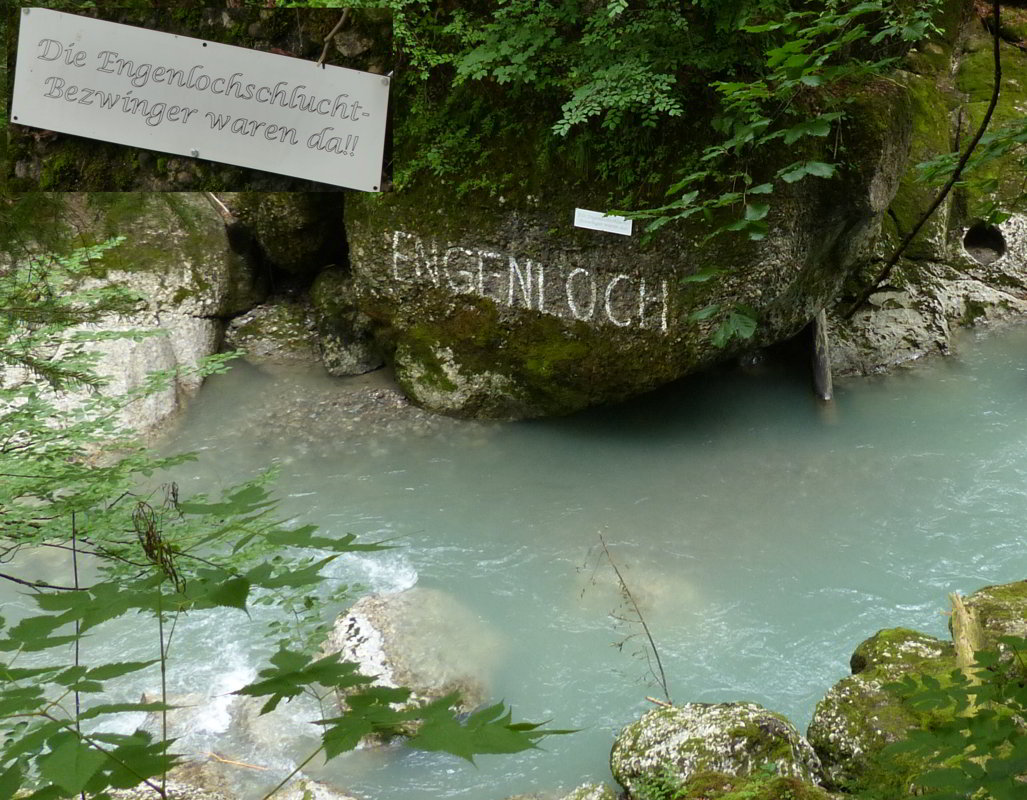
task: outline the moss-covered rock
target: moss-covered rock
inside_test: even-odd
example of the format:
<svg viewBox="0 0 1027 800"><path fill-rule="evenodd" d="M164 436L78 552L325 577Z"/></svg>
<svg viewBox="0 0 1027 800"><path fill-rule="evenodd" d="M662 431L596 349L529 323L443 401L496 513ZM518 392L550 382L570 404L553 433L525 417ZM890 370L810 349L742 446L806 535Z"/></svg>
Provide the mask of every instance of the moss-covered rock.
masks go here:
<svg viewBox="0 0 1027 800"><path fill-rule="evenodd" d="M876 758L885 746L904 737L908 729L928 726L934 718L931 713L913 709L884 685L909 674L928 675L943 680L956 666L954 649L951 644L921 633L903 628L882 630L858 646L850 662L854 674L839 681L817 705L807 735L823 766L824 783L830 788L874 785L886 780L900 787L905 779L902 768L912 773L918 765L895 762L882 771Z"/></svg>
<svg viewBox="0 0 1027 800"><path fill-rule="evenodd" d="M225 344L227 348L242 350L246 359L252 363L283 364L313 363L318 360L312 311L308 303L279 299L272 303L259 306L231 321L225 332Z"/></svg>
<svg viewBox="0 0 1027 800"><path fill-rule="evenodd" d="M91 347L100 355L95 371L107 381L103 391L111 396L123 396L141 387L152 370L179 373L162 389L134 401L121 415L121 422L143 434L152 433L181 408L183 400L199 387L200 379L195 369L202 359L217 352L222 336L224 317L247 308L259 295L250 266L230 249L223 220L203 195L195 194L66 194L51 196L48 218L23 222L15 238L22 243L1 258L36 252L67 254L75 248L100 243L119 235L125 240L93 263L85 287L112 284L122 285L139 300L128 314L109 314L88 327L95 332L137 330L153 334L140 339L118 338L98 342ZM62 407L77 407L84 397L70 392L54 399Z"/></svg>
<svg viewBox="0 0 1027 800"><path fill-rule="evenodd" d="M695 776L673 794L667 796L675 800L830 800L831 796L820 787L792 776L778 776L763 774L741 778L737 776L714 772L707 772Z"/></svg>
<svg viewBox="0 0 1027 800"><path fill-rule="evenodd" d="M645 800L648 788L657 783L671 787L682 787L701 773L716 772L738 777L760 774L792 777L811 783L819 779L820 763L812 748L787 719L754 703L692 704L656 709L621 730L615 741L611 755L611 769L615 778L626 790L630 798Z"/></svg>
<svg viewBox="0 0 1027 800"><path fill-rule="evenodd" d="M616 800L614 791L608 786L604 784L583 784L560 799L563 800Z"/></svg>
<svg viewBox="0 0 1027 800"><path fill-rule="evenodd" d="M558 174L525 174L524 191L498 196L454 197L445 186L425 186L378 197L348 197L345 218L359 308L371 319L378 342L395 367L398 380L414 401L429 409L467 417L517 418L561 414L639 394L726 358L794 335L837 293L857 256L867 245L893 195L905 161L911 115L907 94L881 80L853 98L852 126L848 133L850 167L840 181L804 182L800 190L780 189L768 220L771 234L761 242L726 236L706 242L707 229L695 224L676 227L643 244L638 233L631 237L573 227L575 208L604 208L607 189L596 185L575 186ZM731 338L724 348L712 343L714 331L736 318L739 307L748 307L757 320L752 338ZM808 152L779 153L781 159L824 157L809 144ZM716 280L681 281L698 274L716 275Z"/></svg>
<svg viewBox="0 0 1027 800"><path fill-rule="evenodd" d="M322 362L329 374L337 376L359 375L379 368L384 362L375 344L371 329L370 319L356 307L352 277L342 269L333 268L320 273L310 290L311 299L318 336L318 347Z"/></svg>
<svg viewBox="0 0 1027 800"><path fill-rule="evenodd" d="M339 193L240 192L223 194L222 198L242 225L252 234L272 268L291 275L312 277L329 265L346 263L346 238L343 229L343 195Z"/></svg>
<svg viewBox="0 0 1027 800"><path fill-rule="evenodd" d="M999 646L998 639L1003 636L1027 637L1027 580L1005 584L988 586L978 590L965 599L966 609L975 615L983 630L987 647L992 648Z"/></svg>

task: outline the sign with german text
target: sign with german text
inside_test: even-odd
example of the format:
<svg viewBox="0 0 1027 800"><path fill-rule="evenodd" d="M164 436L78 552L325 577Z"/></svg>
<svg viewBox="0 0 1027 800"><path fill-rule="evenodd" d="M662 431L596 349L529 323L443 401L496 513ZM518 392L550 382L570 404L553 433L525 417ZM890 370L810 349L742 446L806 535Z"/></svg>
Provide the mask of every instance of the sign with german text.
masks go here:
<svg viewBox="0 0 1027 800"><path fill-rule="evenodd" d="M22 9L11 115L11 122L90 138L267 171L367 191L380 190L390 78L335 66L318 66L315 62L38 8Z"/></svg>

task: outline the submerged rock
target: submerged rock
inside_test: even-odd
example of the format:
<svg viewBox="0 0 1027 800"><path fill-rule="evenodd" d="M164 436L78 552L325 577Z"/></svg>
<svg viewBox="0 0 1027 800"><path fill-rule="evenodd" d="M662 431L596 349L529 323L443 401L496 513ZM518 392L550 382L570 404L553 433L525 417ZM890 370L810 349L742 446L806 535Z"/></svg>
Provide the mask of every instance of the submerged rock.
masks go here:
<svg viewBox="0 0 1027 800"><path fill-rule="evenodd" d="M754 703L727 703L713 704L693 703L681 706L656 709L621 730L616 739L611 755L611 769L616 780L627 790L629 797L643 800L646 795L645 787L657 784L676 791L701 773L716 772L738 777L750 776L764 770L769 774L792 777L811 783L819 778L820 762L810 745L787 719Z"/></svg>
<svg viewBox="0 0 1027 800"><path fill-rule="evenodd" d="M261 305L232 320L225 333L225 348L243 350L245 359L256 364L314 364L318 359L311 307L305 303L281 299L272 303Z"/></svg>
<svg viewBox="0 0 1027 800"><path fill-rule="evenodd" d="M416 587L403 592L368 596L360 600L346 613L339 617L322 649L324 653L340 652L343 660L357 662L361 673L375 677L378 685L412 689L410 704L423 704L455 692L461 694L460 711L472 711L487 699L486 677L498 656L500 642L496 634L467 609L446 593L438 590Z"/></svg>
<svg viewBox="0 0 1027 800"><path fill-rule="evenodd" d="M279 800L357 800L353 795L324 783L308 779L299 779L292 782L273 796Z"/></svg>
<svg viewBox="0 0 1027 800"><path fill-rule="evenodd" d="M825 785L834 789L880 781L876 758L885 746L902 738L910 728L927 724L932 713L914 710L897 695L883 686L908 674L944 676L956 668L954 646L934 637L904 628L882 630L858 646L850 662L853 674L839 681L817 705L806 736L822 762ZM902 776L896 773L889 778L898 785L902 785ZM907 765L912 772L916 765Z"/></svg>

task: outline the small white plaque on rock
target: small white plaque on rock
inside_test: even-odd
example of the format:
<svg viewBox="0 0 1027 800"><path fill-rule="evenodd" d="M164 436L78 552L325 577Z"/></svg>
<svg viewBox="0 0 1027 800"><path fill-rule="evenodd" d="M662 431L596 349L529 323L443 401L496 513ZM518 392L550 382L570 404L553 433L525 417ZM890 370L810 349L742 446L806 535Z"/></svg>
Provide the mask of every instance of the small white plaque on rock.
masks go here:
<svg viewBox="0 0 1027 800"><path fill-rule="evenodd" d="M622 216L605 214L601 212L577 208L575 209L574 226L631 236L633 221Z"/></svg>
<svg viewBox="0 0 1027 800"><path fill-rule="evenodd" d="M18 124L272 172L367 191L380 190L390 78L335 66L319 67L315 62L44 9L22 9L10 121Z"/></svg>

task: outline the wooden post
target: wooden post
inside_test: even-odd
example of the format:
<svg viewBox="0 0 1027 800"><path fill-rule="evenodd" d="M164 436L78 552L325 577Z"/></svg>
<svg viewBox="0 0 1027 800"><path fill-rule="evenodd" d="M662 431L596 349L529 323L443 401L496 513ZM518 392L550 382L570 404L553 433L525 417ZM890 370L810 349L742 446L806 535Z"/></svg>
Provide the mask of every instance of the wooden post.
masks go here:
<svg viewBox="0 0 1027 800"><path fill-rule="evenodd" d="M830 360L830 348L827 334L826 315L825 309L821 309L817 314L814 320L813 375L815 393L820 400L829 401L833 399L833 383Z"/></svg>

